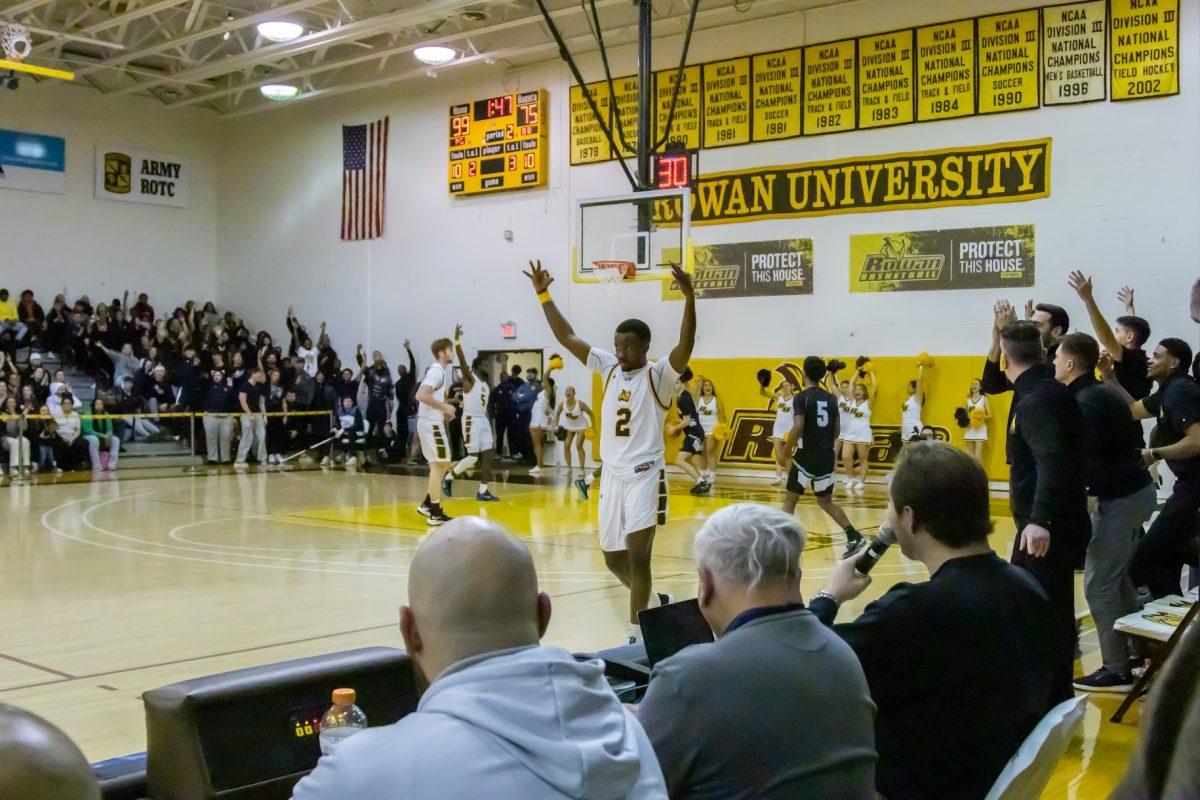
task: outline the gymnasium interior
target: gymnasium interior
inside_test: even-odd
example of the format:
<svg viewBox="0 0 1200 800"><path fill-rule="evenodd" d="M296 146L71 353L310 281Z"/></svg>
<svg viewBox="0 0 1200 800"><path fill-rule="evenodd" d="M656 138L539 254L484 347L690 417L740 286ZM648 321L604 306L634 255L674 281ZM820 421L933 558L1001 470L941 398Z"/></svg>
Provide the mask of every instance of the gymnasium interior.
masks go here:
<svg viewBox="0 0 1200 800"><path fill-rule="evenodd" d="M1200 799L1200 387L1200 0L0 0L0 800L273 800L277 798L905 798ZM587 695L538 704L498 666L545 656L536 675ZM954 557L989 560L1029 603L945 569ZM487 725L436 705L450 690ZM1033 662L1056 646L1054 670Z"/></svg>

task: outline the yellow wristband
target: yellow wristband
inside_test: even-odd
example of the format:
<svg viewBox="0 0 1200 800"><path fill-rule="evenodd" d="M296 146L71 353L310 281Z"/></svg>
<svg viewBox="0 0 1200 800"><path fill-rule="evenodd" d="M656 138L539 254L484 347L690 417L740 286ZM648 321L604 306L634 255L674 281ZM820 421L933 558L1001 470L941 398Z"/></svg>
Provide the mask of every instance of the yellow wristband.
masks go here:
<svg viewBox="0 0 1200 800"><path fill-rule="evenodd" d="M552 301L552 298L548 291L544 290L538 294L538 299L541 304L545 304Z"/></svg>

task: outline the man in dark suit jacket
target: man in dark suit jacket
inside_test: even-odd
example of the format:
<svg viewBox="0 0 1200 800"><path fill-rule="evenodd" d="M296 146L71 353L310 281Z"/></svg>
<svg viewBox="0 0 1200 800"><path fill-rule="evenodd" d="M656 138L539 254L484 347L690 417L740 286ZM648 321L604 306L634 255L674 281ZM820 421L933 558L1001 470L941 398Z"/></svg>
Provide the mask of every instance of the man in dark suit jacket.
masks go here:
<svg viewBox="0 0 1200 800"><path fill-rule="evenodd" d="M1007 459L1010 466L1010 507L1017 531L1010 562L1028 570L1045 589L1055 607L1062 635L1074 643L1076 634L1074 610L1074 570L1082 565L1092 530L1087 510L1082 457L1083 423L1080 410L1070 391L1055 380L1053 368L1047 365L1039 326L1029 321L1009 322L998 315L986 369L1001 370L1015 389L1007 435ZM1069 660L1062 667L1069 680L1072 666Z"/></svg>

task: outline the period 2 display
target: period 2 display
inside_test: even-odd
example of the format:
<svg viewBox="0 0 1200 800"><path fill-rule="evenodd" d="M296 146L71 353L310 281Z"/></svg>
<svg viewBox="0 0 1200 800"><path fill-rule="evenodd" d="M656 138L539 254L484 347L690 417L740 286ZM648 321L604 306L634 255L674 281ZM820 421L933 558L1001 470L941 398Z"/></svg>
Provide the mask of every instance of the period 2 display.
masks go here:
<svg viewBox="0 0 1200 800"><path fill-rule="evenodd" d="M548 154L547 120L548 108L546 89L508 94L451 106L449 116L449 193L463 196L543 186L547 184Z"/></svg>

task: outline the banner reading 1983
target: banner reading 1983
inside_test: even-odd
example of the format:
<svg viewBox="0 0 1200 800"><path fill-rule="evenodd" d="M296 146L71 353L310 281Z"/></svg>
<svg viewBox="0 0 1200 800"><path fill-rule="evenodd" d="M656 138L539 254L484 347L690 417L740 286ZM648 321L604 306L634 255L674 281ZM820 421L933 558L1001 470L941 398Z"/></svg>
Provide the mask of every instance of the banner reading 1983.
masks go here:
<svg viewBox="0 0 1200 800"><path fill-rule="evenodd" d="M1014 226L856 235L850 239L850 291L854 293L1024 287L1034 285L1034 225L1016 225Z"/></svg>

